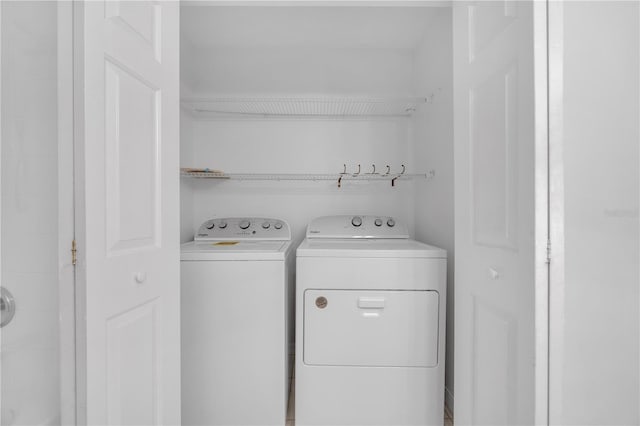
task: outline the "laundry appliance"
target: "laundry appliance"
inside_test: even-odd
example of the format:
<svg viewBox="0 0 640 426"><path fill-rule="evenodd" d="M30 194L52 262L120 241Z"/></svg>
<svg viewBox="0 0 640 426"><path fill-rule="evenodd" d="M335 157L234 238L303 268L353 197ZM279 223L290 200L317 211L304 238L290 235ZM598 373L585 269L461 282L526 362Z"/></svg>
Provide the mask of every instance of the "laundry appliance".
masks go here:
<svg viewBox="0 0 640 426"><path fill-rule="evenodd" d="M181 246L182 425L248 425L285 426L290 378L288 364L289 322L293 321L292 264L294 259L289 225L285 221L267 218L222 218L205 221L200 227L194 241Z"/></svg>
<svg viewBox="0 0 640 426"><path fill-rule="evenodd" d="M377 216L328 216L313 220L308 226L306 237L297 250L296 315L295 408L296 425L437 425L443 422L446 283L446 251L409 238L408 227L391 217Z"/></svg>

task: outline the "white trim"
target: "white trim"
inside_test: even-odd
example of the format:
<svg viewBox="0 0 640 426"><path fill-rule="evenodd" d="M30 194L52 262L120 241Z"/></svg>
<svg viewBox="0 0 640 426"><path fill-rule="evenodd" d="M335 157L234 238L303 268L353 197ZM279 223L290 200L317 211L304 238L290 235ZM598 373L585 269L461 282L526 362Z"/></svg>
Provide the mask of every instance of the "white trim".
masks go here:
<svg viewBox="0 0 640 426"><path fill-rule="evenodd" d="M249 7L253 6L266 7L316 7L320 6L345 7L431 7L451 7L456 0L182 0L182 5L187 6L218 6Z"/></svg>
<svg viewBox="0 0 640 426"><path fill-rule="evenodd" d="M86 356L87 345L86 326L86 285L85 202L84 192L85 188L84 155L84 2L72 1L73 15L72 29L73 33L73 94L74 160L74 209L75 213L74 222L78 254L75 272L76 330L76 425L87 424Z"/></svg>
<svg viewBox="0 0 640 426"><path fill-rule="evenodd" d="M0 193L1 195L2 182L1 178L2 162L2 118L1 120L2 112L2 47L2 5L0 2ZM0 195L0 236L3 235L2 230L2 198ZM2 276L2 255L1 248L2 244L0 244L0 279ZM0 350L0 383L2 383L2 368L1 355L4 351ZM0 412L2 412L2 386L0 386ZM2 349L2 329L0 329L0 349ZM3 426L2 423L0 416L0 426ZM0 286L3 284L0 281Z"/></svg>
<svg viewBox="0 0 640 426"><path fill-rule="evenodd" d="M549 424L562 424L562 395L564 323L564 300L565 294L564 271L564 207L563 148L563 48L563 2L553 2L548 3L549 59L549 142L550 193L549 197L551 254L549 292Z"/></svg>
<svg viewBox="0 0 640 426"><path fill-rule="evenodd" d="M548 56L547 41L547 1L533 3L534 48L535 145L535 308L535 358L534 421L536 425L548 425L548 343L549 335L548 312L549 266L547 262L547 249L549 234L549 225L548 218L549 210L548 199L549 193L548 140L548 91L547 60Z"/></svg>
<svg viewBox="0 0 640 426"><path fill-rule="evenodd" d="M57 94L58 124L58 281L59 322L60 414L59 422L64 425L76 424L75 406L76 402L75 369L75 286L74 267L71 261L71 242L74 238L73 149L73 42L72 19L72 4L68 2L57 2L57 74L58 90Z"/></svg>

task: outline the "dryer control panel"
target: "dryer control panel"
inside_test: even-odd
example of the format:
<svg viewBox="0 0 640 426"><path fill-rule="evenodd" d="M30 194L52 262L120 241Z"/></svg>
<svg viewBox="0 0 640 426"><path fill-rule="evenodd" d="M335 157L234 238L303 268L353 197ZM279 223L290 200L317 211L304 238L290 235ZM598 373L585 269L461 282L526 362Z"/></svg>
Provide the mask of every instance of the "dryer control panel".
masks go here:
<svg viewBox="0 0 640 426"><path fill-rule="evenodd" d="M338 216L325 216L314 219L309 225L307 229L306 237L310 239L316 238L353 239L363 238L370 239L382 238L389 239L409 239L408 227L405 224L397 222L395 218L387 216L353 215L354 216L342 215Z"/></svg>
<svg viewBox="0 0 640 426"><path fill-rule="evenodd" d="M289 225L284 221L279 219L256 217L234 217L230 218L220 218L207 220L199 228L194 241L237 241L256 240L267 241L271 240L284 241L291 241L291 233Z"/></svg>

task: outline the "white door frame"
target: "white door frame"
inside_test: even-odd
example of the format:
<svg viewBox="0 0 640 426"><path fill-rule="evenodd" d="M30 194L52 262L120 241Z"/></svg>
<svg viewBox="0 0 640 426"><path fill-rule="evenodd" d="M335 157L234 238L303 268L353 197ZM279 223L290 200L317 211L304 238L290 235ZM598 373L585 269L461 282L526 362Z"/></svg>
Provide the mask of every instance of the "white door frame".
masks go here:
<svg viewBox="0 0 640 426"><path fill-rule="evenodd" d="M549 6L548 1L535 1L533 5L534 23L534 62L535 134L535 312L535 425L547 425L549 421L549 269L549 188L549 92L548 57L549 53L548 38L548 18Z"/></svg>
<svg viewBox="0 0 640 426"><path fill-rule="evenodd" d="M60 416L61 424L68 425L76 424L76 365L75 360L76 332L75 267L72 262L71 244L75 237L74 180L74 167L73 74L73 2L57 2L57 21L58 101L58 248L59 293L60 363Z"/></svg>
<svg viewBox="0 0 640 426"><path fill-rule="evenodd" d="M562 139L563 135L563 31L563 3L550 1L549 6L548 21L549 43L548 47L549 103L548 127L549 131L549 165L550 169L549 192L549 226L550 236L549 240L553 258L549 270L549 303L548 322L549 332L548 363L549 378L548 383L549 395L553 395L553 401L548 400L548 424L554 419L561 419L562 395L561 380L551 380L551 377L563 377L564 305L564 195Z"/></svg>

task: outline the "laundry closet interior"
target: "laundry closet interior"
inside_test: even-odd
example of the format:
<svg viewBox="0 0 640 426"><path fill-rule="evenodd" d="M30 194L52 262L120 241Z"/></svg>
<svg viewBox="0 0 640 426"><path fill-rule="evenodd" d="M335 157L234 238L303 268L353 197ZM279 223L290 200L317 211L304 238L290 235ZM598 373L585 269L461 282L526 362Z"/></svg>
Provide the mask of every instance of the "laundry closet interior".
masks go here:
<svg viewBox="0 0 640 426"><path fill-rule="evenodd" d="M194 2L181 6L181 82L180 167L221 170L228 178L199 178L184 172L181 181L181 242L191 241L199 226L209 218L238 216L279 218L290 223L294 248L304 238L307 225L314 218L327 215L379 215L392 217L408 225L411 237L448 250L449 285L448 323L453 326L453 208L452 7L431 2L412 7L320 6L218 6ZM453 328L447 327L447 369L453 370ZM448 373L448 389L453 390L453 375Z"/></svg>

